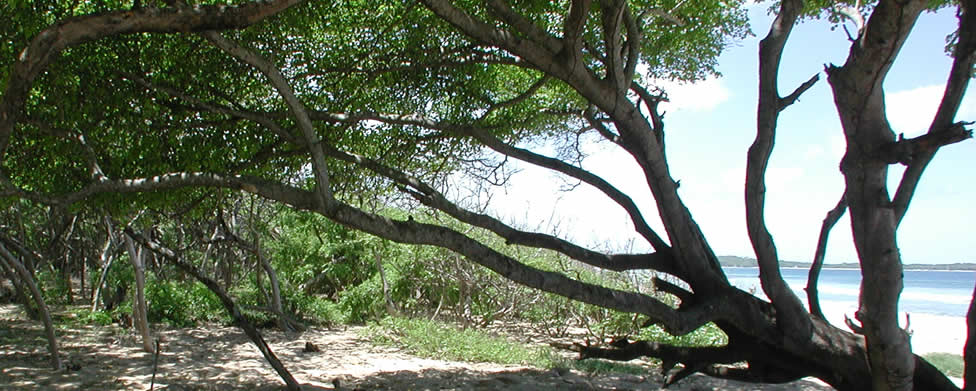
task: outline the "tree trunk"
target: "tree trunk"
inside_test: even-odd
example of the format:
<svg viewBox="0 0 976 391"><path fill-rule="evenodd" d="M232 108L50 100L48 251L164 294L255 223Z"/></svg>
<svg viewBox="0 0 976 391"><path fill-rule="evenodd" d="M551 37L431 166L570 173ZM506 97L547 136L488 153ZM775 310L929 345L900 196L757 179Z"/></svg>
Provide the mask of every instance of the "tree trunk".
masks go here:
<svg viewBox="0 0 976 391"><path fill-rule="evenodd" d="M97 311L101 300L101 290L104 285L108 270L110 269L115 257L114 256L111 251L113 234L110 225L108 225L106 241L102 247L99 259L100 270L98 282L92 287L91 306L91 311L93 312ZM107 218L106 220L106 224L110 224Z"/></svg>
<svg viewBox="0 0 976 391"><path fill-rule="evenodd" d="M379 251L374 249L373 251L374 259L379 274L381 279L382 289L385 301L386 310L388 315L393 316L397 315L399 311L393 301L389 292L389 288L386 277L384 268L382 262L381 256Z"/></svg>
<svg viewBox="0 0 976 391"><path fill-rule="evenodd" d="M273 352L260 333L246 317L241 313L239 308L232 298L222 289L219 283L203 274L194 266L185 262L173 251L147 239L136 233L129 228L126 228L126 233L144 246L167 259L179 268L192 275L210 289L219 299L234 321L254 343L265 358L285 382L288 390L293 391L300 391L302 388Z"/></svg>
<svg viewBox="0 0 976 391"><path fill-rule="evenodd" d="M136 247L131 237L126 235L125 240L127 250L130 256L130 260L134 269L135 279L135 294L133 298L133 309L132 313L134 325L138 331L142 339L143 350L150 353L154 352L153 341L148 322L147 311L147 307L145 299L145 265L144 258L146 254L139 248Z"/></svg>
<svg viewBox="0 0 976 391"><path fill-rule="evenodd" d="M277 275L270 262L264 255L260 246L260 242L256 242L255 249L255 253L265 273L267 274L271 288L270 306L276 317L279 328L284 331L294 331L298 328L293 326L288 320L285 314L281 297L280 285L278 280Z"/></svg>
<svg viewBox="0 0 976 391"><path fill-rule="evenodd" d="M33 296L43 321L48 342L49 353L51 354L52 366L54 370L60 370L62 365L53 324L48 307L46 305L42 294L30 273L3 244L0 244L0 258L4 259L10 267L17 271L21 278L22 282L28 286Z"/></svg>
<svg viewBox="0 0 976 391"><path fill-rule="evenodd" d="M964 349L964 357L965 367L964 374L965 386L964 391L972 391L976 390L976 287L974 287L974 291L967 314L967 340Z"/></svg>
<svg viewBox="0 0 976 391"><path fill-rule="evenodd" d="M5 257L0 257L0 268L2 268L4 273L14 286L17 297L17 300L21 302L27 315L30 320L40 320L40 313L34 307L31 302L32 298L28 293L17 272L8 263Z"/></svg>

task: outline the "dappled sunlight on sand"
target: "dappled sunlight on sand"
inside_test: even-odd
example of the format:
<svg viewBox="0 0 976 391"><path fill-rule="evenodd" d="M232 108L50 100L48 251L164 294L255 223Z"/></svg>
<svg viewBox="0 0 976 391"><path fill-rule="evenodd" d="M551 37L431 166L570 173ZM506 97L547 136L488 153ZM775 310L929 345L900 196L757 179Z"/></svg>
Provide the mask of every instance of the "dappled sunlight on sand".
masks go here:
<svg viewBox="0 0 976 391"><path fill-rule="evenodd" d="M315 329L302 333L286 333L270 330L261 330L272 348L296 379L310 390L342 389L493 390L660 390L660 378L654 370L645 375L613 374L596 376L574 370L558 371L511 365L459 362L419 358L393 348L373 345L360 334L360 328L352 327L339 330ZM36 322L29 322L11 305L0 305L0 389L77 390L148 390L152 374L153 356L141 350L135 334L116 326L78 326L73 329L59 329L58 333L64 356L74 369L57 371L50 370L42 326ZM155 382L156 390L283 390L281 380L246 337L236 328L211 325L206 327L155 330L162 345ZM831 389L813 381L802 381L784 385L755 385L721 381L700 376L694 376L669 389L676 390L797 390L818 391ZM313 342L322 352L303 353L305 342ZM532 337L533 342L541 342L545 337Z"/></svg>

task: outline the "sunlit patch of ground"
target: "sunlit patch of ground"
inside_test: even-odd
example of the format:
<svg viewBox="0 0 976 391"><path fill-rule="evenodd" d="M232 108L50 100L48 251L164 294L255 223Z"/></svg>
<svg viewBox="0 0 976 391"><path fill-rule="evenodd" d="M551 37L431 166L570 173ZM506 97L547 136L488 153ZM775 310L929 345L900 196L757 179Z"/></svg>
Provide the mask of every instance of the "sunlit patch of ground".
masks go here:
<svg viewBox="0 0 976 391"><path fill-rule="evenodd" d="M469 363L419 358L389 347L375 346L364 338L356 327L338 330L315 329L302 333L287 333L265 330L264 335L274 351L296 378L310 389L334 389L337 383L342 389L459 390L660 390L659 376L653 373L645 375L606 374L593 376L577 371L561 371L481 363ZM142 351L134 334L117 326L88 326L57 330L63 356L74 370L51 371L41 323L27 321L21 311L13 305L0 305L0 390L148 390L152 373L153 356ZM282 382L243 333L234 328L212 325L207 327L156 330L162 345L155 382L155 390L282 390ZM757 386L693 376L670 390L757 390L774 391L797 390L818 391L831 389L813 381L802 381L784 385ZM321 347L321 352L303 353L306 341Z"/></svg>

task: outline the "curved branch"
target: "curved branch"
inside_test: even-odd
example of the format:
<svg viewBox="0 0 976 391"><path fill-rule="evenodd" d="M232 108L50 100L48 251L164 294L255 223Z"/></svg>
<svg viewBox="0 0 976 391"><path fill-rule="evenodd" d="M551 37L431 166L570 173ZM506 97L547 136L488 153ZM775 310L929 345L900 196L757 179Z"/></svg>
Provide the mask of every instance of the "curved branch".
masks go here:
<svg viewBox="0 0 976 391"><path fill-rule="evenodd" d="M373 120L393 124L418 126L430 129L439 130L473 137L484 145L502 154L545 168L564 174L588 184L601 191L623 208L629 215L637 231L659 252L668 252L670 248L667 243L650 228L636 204L631 198L600 177L590 172L557 159L537 154L527 150L515 147L500 140L485 129L476 127L442 123L416 115L397 115L363 114L354 115L317 112L311 112L313 118L343 122Z"/></svg>
<svg viewBox="0 0 976 391"><path fill-rule="evenodd" d="M819 296L817 288L819 276L824 261L828 237L832 228L836 223L844 214L848 206L845 192L840 199L834 208L828 212L823 222L819 236L814 258L808 274L808 281L806 289L810 311L811 314L826 322L826 318L823 313L819 301Z"/></svg>
<svg viewBox="0 0 976 391"><path fill-rule="evenodd" d="M490 0L487 2L493 13L498 16L507 24L513 27L519 32L534 42L544 47L551 53L559 53L563 48L563 43L558 39L537 26L531 21L513 10L505 0Z"/></svg>
<svg viewBox="0 0 976 391"><path fill-rule="evenodd" d="M150 240L135 231L127 225L124 229L126 234L140 244L166 259L183 271L193 276L216 295L237 326L249 337L265 358L286 384L288 391L300 391L302 387L276 356L255 326L242 314L239 307L230 296L216 281L209 277L196 267L182 259L182 257L172 250L156 242Z"/></svg>
<svg viewBox="0 0 976 391"><path fill-rule="evenodd" d="M777 91L779 66L783 50L792 29L803 8L803 0L785 0L766 37L760 42L759 97L756 138L748 152L745 197L748 233L758 260L761 286L776 309L776 316L782 330L789 335L807 336L812 326L801 302L782 278L776 247L765 222L764 210L765 198L765 174L775 141L775 134L779 114L785 106ZM807 83L811 84L817 79L812 79ZM802 87L796 91L806 90Z"/></svg>
<svg viewBox="0 0 976 391"><path fill-rule="evenodd" d="M215 31L209 31L201 34L210 42L230 55L260 71L269 81L283 98L290 109L302 133L306 146L312 154L312 166L316 177L318 199L327 209L334 201L328 169L323 150L304 104L297 97L294 90L277 67L269 61L258 54L243 47L223 37Z"/></svg>
<svg viewBox="0 0 976 391"><path fill-rule="evenodd" d="M499 109L517 104L535 95L541 87L551 79L545 75L531 85L528 89L517 96L511 99L493 104L487 109L485 113L480 116L479 119L487 118L491 113Z"/></svg>
<svg viewBox="0 0 976 391"><path fill-rule="evenodd" d="M428 184L417 178L367 157L342 151L326 146L325 150L331 157L364 167L399 184L401 189L425 205L444 212L460 221L489 230L505 239L507 244L515 244L548 249L559 252L579 261L589 265L615 271L642 269L652 269L671 274L678 273L673 264L674 260L665 251L648 254L606 254L590 250L554 236L540 233L517 230L495 218L486 214L471 212L450 201L441 193Z"/></svg>
<svg viewBox="0 0 976 391"><path fill-rule="evenodd" d="M10 72L0 106L0 159L4 156L15 124L20 120L27 96L35 80L60 53L68 47L114 35L137 33L161 33L237 29L249 26L301 2L301 0L272 0L252 2L236 6L212 5L172 8L143 8L70 18L57 23L37 34L20 55Z"/></svg>
<svg viewBox="0 0 976 391"><path fill-rule="evenodd" d="M461 233L446 227L421 223L412 220L400 221L369 213L339 202L337 207L331 211L319 210L323 215L341 224L390 240L402 243L432 245L452 250L516 283L600 307L645 315L655 320L673 335L683 335L695 330L705 323L719 319L736 319L741 315L733 312L734 307L720 303L722 299L687 310L677 311L658 299L644 294L614 289L575 280L559 273L541 270L521 263Z"/></svg>

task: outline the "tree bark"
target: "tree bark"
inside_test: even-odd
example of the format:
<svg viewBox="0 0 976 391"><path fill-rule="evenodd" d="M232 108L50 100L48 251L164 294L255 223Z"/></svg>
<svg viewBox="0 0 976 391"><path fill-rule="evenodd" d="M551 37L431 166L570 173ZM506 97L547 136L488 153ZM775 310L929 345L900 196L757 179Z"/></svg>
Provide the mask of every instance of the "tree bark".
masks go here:
<svg viewBox="0 0 976 391"><path fill-rule="evenodd" d="M972 391L976 390L976 286L974 290L969 308L967 314L967 339L965 344L963 353L965 365L964 374L965 387L963 391Z"/></svg>
<svg viewBox="0 0 976 391"><path fill-rule="evenodd" d="M33 297L27 293L27 289L19 276L17 271L11 266L7 262L5 257L0 257L0 268L2 268L4 273L14 286L17 298L22 304L26 314L30 320L40 320L40 314L31 302Z"/></svg>
<svg viewBox="0 0 976 391"><path fill-rule="evenodd" d="M806 289L810 313L815 316L825 321L827 320L822 311L819 300L818 288L818 282L826 252L827 241L829 237L830 230L843 215L847 209L846 193L841 198L833 209L829 211L822 224L814 257L808 275L808 281Z"/></svg>
<svg viewBox="0 0 976 391"><path fill-rule="evenodd" d="M142 340L143 350L150 353L154 353L153 341L148 322L147 307L145 297L145 264L144 259L146 254L141 249L136 247L131 237L127 235L125 238L126 247L130 257L130 261L133 267L135 276L135 294L133 297L133 307L132 311L133 323L140 335Z"/></svg>
<svg viewBox="0 0 976 391"><path fill-rule="evenodd" d="M91 312L97 311L101 300L101 290L104 285L107 273L115 259L112 249L113 240L114 236L111 225L111 221L107 217L103 220L106 225L106 240L101 250L99 260L100 269L98 282L92 287L91 306Z"/></svg>
<svg viewBox="0 0 976 391"><path fill-rule="evenodd" d="M6 261L7 265L15 270L20 276L22 282L28 286L40 313L45 329L46 336L48 341L48 347L51 358L52 366L54 370L60 370L62 366L57 340L49 309L46 304L42 294L29 271L24 266L3 244L0 244L0 258Z"/></svg>
<svg viewBox="0 0 976 391"><path fill-rule="evenodd" d="M184 261L173 251L155 242L151 241L127 227L126 232L128 236L147 248L167 259L180 269L192 275L214 293L231 316L235 324L243 330L286 384L288 391L300 391L302 388L273 352L254 325L242 314L238 306L234 301L221 287L219 283L205 275L192 265Z"/></svg>
<svg viewBox="0 0 976 391"><path fill-rule="evenodd" d="M895 141L895 136L889 125L885 113L883 82L888 71L926 2L921 0L902 2L887 0L878 3L869 20L864 33L852 47L846 63L841 67L827 67L828 77L847 143L847 150L841 163L841 170L844 175L855 244L862 271L860 308L855 317L863 324L874 391L907 391L912 389L915 363L907 333L899 327L898 302L903 286L903 269L896 238L897 217L887 190L888 163L880 155L882 147Z"/></svg>

